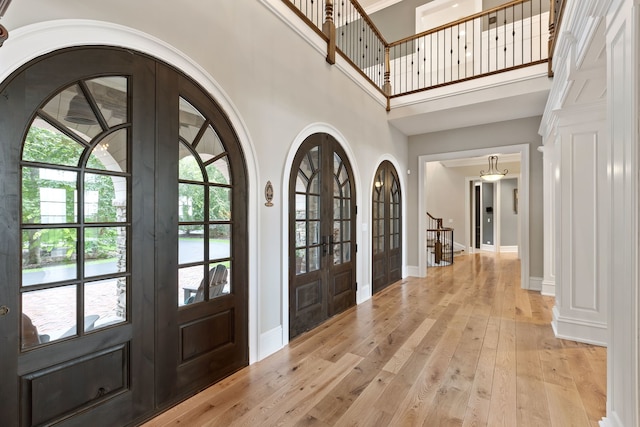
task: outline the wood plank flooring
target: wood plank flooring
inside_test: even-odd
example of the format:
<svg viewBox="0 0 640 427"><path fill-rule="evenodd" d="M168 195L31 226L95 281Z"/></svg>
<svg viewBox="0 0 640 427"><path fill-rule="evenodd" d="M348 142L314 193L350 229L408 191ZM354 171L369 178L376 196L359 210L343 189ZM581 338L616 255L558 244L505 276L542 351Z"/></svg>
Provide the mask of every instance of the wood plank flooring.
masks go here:
<svg viewBox="0 0 640 427"><path fill-rule="evenodd" d="M277 353L236 373L148 422L145 427L168 426L517 426L597 427L606 410L606 349L554 338L550 323L553 298L520 289L520 264L514 255L473 254L456 257L453 266L430 269L427 279L408 278L389 287L366 302L331 319L316 329L299 337Z"/></svg>

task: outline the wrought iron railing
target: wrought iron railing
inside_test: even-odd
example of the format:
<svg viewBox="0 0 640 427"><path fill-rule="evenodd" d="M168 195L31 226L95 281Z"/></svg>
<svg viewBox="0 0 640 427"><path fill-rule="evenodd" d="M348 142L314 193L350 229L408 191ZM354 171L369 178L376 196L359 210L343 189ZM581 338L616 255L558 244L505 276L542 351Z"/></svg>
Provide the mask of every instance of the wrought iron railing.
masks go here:
<svg viewBox="0 0 640 427"><path fill-rule="evenodd" d="M388 43L356 0L282 0L328 41L327 60L333 64L336 52L350 63L389 99L449 84L532 65L547 62L552 42L554 23L550 19L558 16L556 10L561 10L564 0L516 0L443 26L394 42ZM321 10L325 10L323 20L318 17Z"/></svg>
<svg viewBox="0 0 640 427"><path fill-rule="evenodd" d="M546 62L548 57L549 0L519 0L497 7L390 44L390 71L392 92L388 95L395 97L470 79Z"/></svg>
<svg viewBox="0 0 640 427"><path fill-rule="evenodd" d="M362 71L369 80L380 90L384 90L385 54L386 42L379 31L359 4L355 1L340 1L334 8L334 19L336 30L336 47L338 52L358 69Z"/></svg>
<svg viewBox="0 0 640 427"><path fill-rule="evenodd" d="M453 264L454 251L453 250L453 228L443 227L443 223L442 218L436 218L427 212L427 231L426 235L427 257L427 262L428 266L445 266Z"/></svg>

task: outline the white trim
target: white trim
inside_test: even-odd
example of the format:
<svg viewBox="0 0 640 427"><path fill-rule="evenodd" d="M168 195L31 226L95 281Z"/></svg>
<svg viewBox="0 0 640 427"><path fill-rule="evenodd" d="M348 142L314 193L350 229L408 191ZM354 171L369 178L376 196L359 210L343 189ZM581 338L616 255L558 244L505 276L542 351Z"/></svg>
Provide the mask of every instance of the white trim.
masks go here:
<svg viewBox="0 0 640 427"><path fill-rule="evenodd" d="M265 358L279 350L283 347L282 338L283 335L282 330L282 325L280 325L260 335L260 353L258 356L260 361Z"/></svg>
<svg viewBox="0 0 640 427"><path fill-rule="evenodd" d="M425 277L425 275L421 275L420 272L420 268L417 266L413 266L407 265L406 268L408 277Z"/></svg>
<svg viewBox="0 0 640 427"><path fill-rule="evenodd" d="M618 415L617 412L611 411L613 412L609 412L607 417L603 417L601 421L599 423L600 427L625 427Z"/></svg>
<svg viewBox="0 0 640 427"><path fill-rule="evenodd" d="M260 327L260 315L259 311L260 291L257 285L260 262L258 252L260 231L258 225L257 214L260 194L256 191L259 173L256 154L250 133L238 110L223 89L207 71L185 54L162 40L140 31L117 24L91 20L63 19L38 23L11 30L11 42L6 42L0 52L0 64L4 64L0 72L0 81L4 81L14 71L31 60L50 52L67 47L100 45L124 47L146 53L177 68L192 78L210 94L225 112L238 136L246 160L249 189L248 205L249 273L249 299L248 303L249 331L249 362L253 363L258 360L259 349L258 334Z"/></svg>
<svg viewBox="0 0 640 427"><path fill-rule="evenodd" d="M500 246L499 248L499 252L502 253L518 253L518 251L519 247L516 245L508 245L506 246Z"/></svg>
<svg viewBox="0 0 640 427"><path fill-rule="evenodd" d="M549 281L543 280L541 284L542 288L541 290L541 294L545 296L550 296L555 297L556 293L556 290L555 281Z"/></svg>
<svg viewBox="0 0 640 427"><path fill-rule="evenodd" d="M347 140L338 129L327 123L318 122L308 125L300 131L291 143L282 171L281 188L282 199L281 208L282 229L281 252L283 278L282 279L282 310L281 314L282 324L282 346L288 344L289 340L289 248L289 179L295 156L303 142L310 136L317 133L326 133L335 138L344 150L351 165L356 194L356 206L362 206L362 187L359 181L360 174L356 158ZM363 277L362 256L363 251L358 251L355 256L356 268L356 282L360 283ZM370 285L360 287L359 285L356 294L356 301L366 300L367 286L369 286L369 295L371 294ZM362 222L356 218L356 244L360 247L362 239Z"/></svg>
<svg viewBox="0 0 640 427"><path fill-rule="evenodd" d="M453 248L454 252L462 251L466 251L467 247L465 245L455 241L453 243Z"/></svg>
<svg viewBox="0 0 640 427"><path fill-rule="evenodd" d="M496 253L495 246L490 244L486 244L482 243L481 246L480 250L482 251Z"/></svg>
<svg viewBox="0 0 640 427"><path fill-rule="evenodd" d="M380 0L364 8L365 12L369 15L391 6L403 0Z"/></svg>
<svg viewBox="0 0 640 427"><path fill-rule="evenodd" d="M426 168L426 163L430 162L470 157L485 156L498 153L521 153L521 168L519 186L519 197L521 218L519 222L521 270L521 288L529 289L530 252L529 243L529 216L530 172L529 160L530 143L504 146L482 148L462 151L418 156L418 162L419 166L418 189L418 248L419 260L418 273L417 277L425 277L427 273L427 259L426 246L422 243L426 241L426 213L428 208L424 189L427 185Z"/></svg>
<svg viewBox="0 0 640 427"><path fill-rule="evenodd" d="M543 278L541 277L530 277L529 280L529 290L534 291L542 291L542 286Z"/></svg>
<svg viewBox="0 0 640 427"><path fill-rule="evenodd" d="M563 316L559 313L557 306L554 306L552 311L553 313L552 325L554 333L557 338L566 339L574 341L606 347L608 339L608 330L606 322L597 322Z"/></svg>

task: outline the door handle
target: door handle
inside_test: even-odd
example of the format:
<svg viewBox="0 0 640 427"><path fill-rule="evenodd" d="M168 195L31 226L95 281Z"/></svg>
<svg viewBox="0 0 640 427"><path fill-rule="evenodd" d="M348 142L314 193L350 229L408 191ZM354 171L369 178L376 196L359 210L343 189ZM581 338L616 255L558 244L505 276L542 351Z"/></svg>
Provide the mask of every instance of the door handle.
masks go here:
<svg viewBox="0 0 640 427"><path fill-rule="evenodd" d="M326 256L328 252L328 247L327 236L322 236L322 256Z"/></svg>
<svg viewBox="0 0 640 427"><path fill-rule="evenodd" d="M329 254L332 255L333 255L334 251L334 242L332 234L330 237L329 235Z"/></svg>

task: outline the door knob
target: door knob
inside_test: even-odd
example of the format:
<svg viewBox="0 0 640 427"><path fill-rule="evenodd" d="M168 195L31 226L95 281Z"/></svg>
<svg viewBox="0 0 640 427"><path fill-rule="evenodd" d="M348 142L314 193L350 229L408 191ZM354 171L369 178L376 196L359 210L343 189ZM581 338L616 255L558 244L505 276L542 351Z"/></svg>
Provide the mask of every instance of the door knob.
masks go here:
<svg viewBox="0 0 640 427"><path fill-rule="evenodd" d="M9 311L10 311L8 307L3 305L4 306L0 306L0 316L3 316L9 313Z"/></svg>

